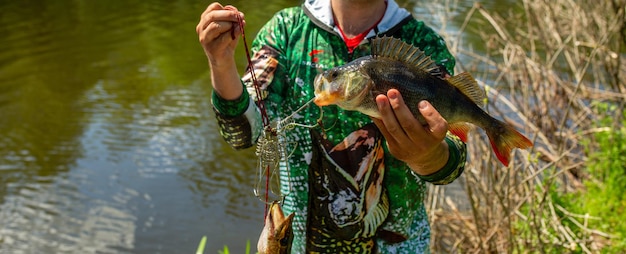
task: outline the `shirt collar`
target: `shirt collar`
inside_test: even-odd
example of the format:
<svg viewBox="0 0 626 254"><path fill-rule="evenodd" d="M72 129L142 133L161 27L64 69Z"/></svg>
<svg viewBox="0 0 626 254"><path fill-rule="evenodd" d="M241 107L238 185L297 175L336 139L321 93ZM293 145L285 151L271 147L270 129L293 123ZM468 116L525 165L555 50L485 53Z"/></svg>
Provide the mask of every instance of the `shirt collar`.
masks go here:
<svg viewBox="0 0 626 254"><path fill-rule="evenodd" d="M335 32L340 33L338 29L334 24L330 0L305 0L304 6L312 15L316 19L320 21L321 23L334 30ZM407 17L411 15L406 9L402 8L393 0L387 0L387 8L382 20L377 27L378 33L384 33L395 26ZM370 37L375 35L374 29L369 33L367 37Z"/></svg>

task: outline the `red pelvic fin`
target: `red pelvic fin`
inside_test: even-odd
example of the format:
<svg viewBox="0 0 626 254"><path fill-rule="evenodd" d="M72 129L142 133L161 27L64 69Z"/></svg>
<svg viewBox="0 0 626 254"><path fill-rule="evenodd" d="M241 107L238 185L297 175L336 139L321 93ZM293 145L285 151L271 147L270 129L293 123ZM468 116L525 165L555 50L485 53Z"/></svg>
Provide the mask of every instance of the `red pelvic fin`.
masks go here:
<svg viewBox="0 0 626 254"><path fill-rule="evenodd" d="M459 122L455 123L449 124L449 131L460 138L463 142L467 142L468 137L468 133L472 126L470 124L463 122Z"/></svg>

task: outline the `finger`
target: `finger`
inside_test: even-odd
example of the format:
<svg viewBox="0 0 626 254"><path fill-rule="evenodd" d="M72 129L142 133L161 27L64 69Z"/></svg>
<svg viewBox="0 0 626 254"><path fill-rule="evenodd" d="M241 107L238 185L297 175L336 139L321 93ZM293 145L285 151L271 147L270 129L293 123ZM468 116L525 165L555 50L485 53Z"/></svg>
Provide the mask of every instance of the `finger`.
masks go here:
<svg viewBox="0 0 626 254"><path fill-rule="evenodd" d="M223 7L219 2L214 2L212 3L208 6L207 7L205 11L205 12L209 12L213 10L220 10L224 9L224 5Z"/></svg>
<svg viewBox="0 0 626 254"><path fill-rule="evenodd" d="M215 22L211 22L204 31L214 37L216 37L224 33L230 33L232 29L236 28L236 23L224 21L217 21Z"/></svg>
<svg viewBox="0 0 626 254"><path fill-rule="evenodd" d="M238 28L240 22L242 26L246 26L245 25L244 13L239 11L238 10L237 8L231 5L228 5L224 7L225 10L229 10L237 12L238 16L235 17L237 17L237 21L236 22L235 27ZM238 29L240 30L242 29ZM237 31L239 32L241 31Z"/></svg>
<svg viewBox="0 0 626 254"><path fill-rule="evenodd" d="M392 140L390 141L393 141L393 138L389 132L388 131L385 125L382 120L376 118L372 118L372 120L374 123L385 137L390 137Z"/></svg>
<svg viewBox="0 0 626 254"><path fill-rule="evenodd" d="M238 13L238 9L234 6L232 5L228 5L223 7L225 8L223 9L228 10L237 11Z"/></svg>
<svg viewBox="0 0 626 254"><path fill-rule="evenodd" d="M385 136L390 143L390 140L388 139L399 140L407 138L405 134L397 120L392 109L387 96L381 94L376 97L376 102L381 116L379 120L385 128Z"/></svg>
<svg viewBox="0 0 626 254"><path fill-rule="evenodd" d="M200 18L206 20L211 21L224 21L237 22L244 19L244 14L236 9L235 7L231 6L227 6L220 9L218 9L212 10L208 12L204 12Z"/></svg>
<svg viewBox="0 0 626 254"><path fill-rule="evenodd" d="M235 8L231 6L230 8L222 7L221 5L214 3L209 6L206 11L202 13L199 24L196 28L197 32L204 30L213 22L238 22L240 19L243 20L243 13L240 12Z"/></svg>
<svg viewBox="0 0 626 254"><path fill-rule="evenodd" d="M400 93L395 89L390 89L387 94L393 111L402 130L406 133L407 137L411 139L411 141L415 142L419 142L426 138L427 138L427 134L419 122L415 117L408 107L405 103Z"/></svg>
<svg viewBox="0 0 626 254"><path fill-rule="evenodd" d="M199 24L200 25L201 25L200 29L205 30L209 25L210 24L216 22L223 22L238 23L240 18L242 19L239 12L226 10L220 10L216 11L213 11L204 15L201 20Z"/></svg>
<svg viewBox="0 0 626 254"><path fill-rule="evenodd" d="M230 32L233 27L233 23L229 22L211 22L207 28L199 33L199 40L202 45L211 45L216 42L219 44L222 44L222 42L228 42L232 41L231 33ZM227 41L225 37L229 37ZM240 34L235 34L238 35Z"/></svg>
<svg viewBox="0 0 626 254"><path fill-rule="evenodd" d="M202 30L204 30L210 21L208 19L210 13L217 10L223 10L224 8L222 5L217 2L213 2L215 3L210 4L200 16L200 20L196 28L197 33L200 34Z"/></svg>
<svg viewBox="0 0 626 254"><path fill-rule="evenodd" d="M447 132L448 128L448 123L432 105L427 101L424 100L419 102L418 107L420 112L429 126L424 127L429 129L428 130L433 137L438 140L442 140L445 136Z"/></svg>
<svg viewBox="0 0 626 254"><path fill-rule="evenodd" d="M372 120L377 127L385 138L385 142L386 141L389 148L392 149L395 147L399 147L399 143L396 139L388 130L383 121L383 120L375 118L372 118Z"/></svg>
<svg viewBox="0 0 626 254"><path fill-rule="evenodd" d="M243 12L237 11L239 10L235 7L231 5L229 5L225 7L225 9L230 10L236 11L238 15L238 17L236 14L237 20L237 26L241 24L243 26L245 26L246 22L245 21L245 16ZM240 30L242 29L240 28L239 28Z"/></svg>

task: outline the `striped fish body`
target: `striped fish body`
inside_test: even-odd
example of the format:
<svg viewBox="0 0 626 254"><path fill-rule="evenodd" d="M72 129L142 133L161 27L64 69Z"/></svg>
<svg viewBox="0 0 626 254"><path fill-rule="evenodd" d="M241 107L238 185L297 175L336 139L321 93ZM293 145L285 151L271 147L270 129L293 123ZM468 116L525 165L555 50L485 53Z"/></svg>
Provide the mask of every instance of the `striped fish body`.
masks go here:
<svg viewBox="0 0 626 254"><path fill-rule="evenodd" d="M418 107L418 103L423 100L429 101L448 122L450 131L459 136L465 142L469 128L468 122L486 131L493 149L498 158L504 165L508 165L510 158L510 153L513 148L529 148L533 143L509 125L490 116L480 106L486 98L484 93L472 76L468 73L463 73L446 79L438 66L418 48L391 37L384 37L371 40L371 55L359 58L345 65L333 68L317 76L315 82L315 97L314 102L319 106L335 104L344 109L358 111L376 118L381 118L375 99L380 94L386 95L388 90L397 89L401 94L405 103L417 119L424 125L426 121L420 113Z"/></svg>

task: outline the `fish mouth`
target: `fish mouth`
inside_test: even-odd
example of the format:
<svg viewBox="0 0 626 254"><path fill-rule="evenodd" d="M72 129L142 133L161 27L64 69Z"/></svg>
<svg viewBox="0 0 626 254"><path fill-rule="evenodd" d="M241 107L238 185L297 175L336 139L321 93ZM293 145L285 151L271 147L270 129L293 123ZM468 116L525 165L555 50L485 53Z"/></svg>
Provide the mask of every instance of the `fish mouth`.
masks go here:
<svg viewBox="0 0 626 254"><path fill-rule="evenodd" d="M295 214L293 213L285 217L285 216L280 206L279 202L275 201L271 205L265 220L265 224L258 242L257 247L258 253L290 253L290 251L293 239L293 234L292 223Z"/></svg>
<svg viewBox="0 0 626 254"><path fill-rule="evenodd" d="M337 85L332 82L329 82L327 78L320 74L321 75L317 76L314 82L315 86L315 97L313 101L317 106L326 106L334 104L341 99L341 90Z"/></svg>
<svg viewBox="0 0 626 254"><path fill-rule="evenodd" d="M326 106L334 104L334 102L338 100L339 96L338 93L335 93L323 92L315 96L313 102L318 106Z"/></svg>
<svg viewBox="0 0 626 254"><path fill-rule="evenodd" d="M269 211L270 209L269 215L271 216L270 218L272 221L273 225L279 225L286 222L290 223L293 216L285 216L278 202L273 202L270 206Z"/></svg>

